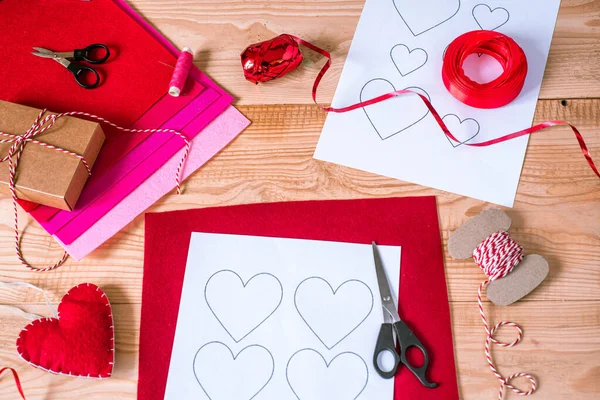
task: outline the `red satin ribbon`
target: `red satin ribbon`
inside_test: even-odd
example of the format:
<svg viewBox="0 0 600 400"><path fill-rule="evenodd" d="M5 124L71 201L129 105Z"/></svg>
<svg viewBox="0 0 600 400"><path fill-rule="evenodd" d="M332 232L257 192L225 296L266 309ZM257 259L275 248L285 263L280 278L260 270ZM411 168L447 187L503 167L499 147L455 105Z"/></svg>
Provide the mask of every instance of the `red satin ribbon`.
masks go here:
<svg viewBox="0 0 600 400"><path fill-rule="evenodd" d="M15 369L14 369L10 367L5 367L1 369L0 370L0 374L1 376L4 371L8 370L12 372L15 383L15 385L20 395L23 400L26 400L18 375Z"/></svg>
<svg viewBox="0 0 600 400"><path fill-rule="evenodd" d="M492 31L481 30L468 32L458 37L450 43L444 55L442 71L442 80L448 91L458 100L472 107L489 109L501 107L513 101L519 94L523 88L528 69L527 60L524 52L514 40L504 34ZM486 54L495 58L503 68L503 73L492 81L482 84L476 82L468 78L463 71L463 64L466 58L473 54Z"/></svg>
<svg viewBox="0 0 600 400"><path fill-rule="evenodd" d="M502 34L490 31L472 31L461 35L448 46L444 59L442 78L450 93L460 101L466 104L481 108L495 108L509 103L517 97L523 86L527 71L527 62L523 51L516 42ZM254 83L265 82L282 76L295 69L303 59L298 47L302 45L327 58L326 62L317 75L312 90L313 101L325 112L343 113L372 105L403 94L417 94L423 101L446 136L455 142L461 143L449 130L429 100L419 93L411 90L399 90L381 95L375 98L340 108L320 106L316 99L317 89L324 75L331 66L331 56L329 52L292 35L284 34L267 41L251 45L241 53L243 71L246 79ZM495 57L505 70L499 78L485 84L479 84L467 78L462 70L462 63L467 56L474 53L483 53ZM590 167L600 179L600 174L579 131L573 125L561 120L552 120L484 142L472 143L463 143L463 145L475 147L485 147L537 132L551 126L565 125L571 128Z"/></svg>

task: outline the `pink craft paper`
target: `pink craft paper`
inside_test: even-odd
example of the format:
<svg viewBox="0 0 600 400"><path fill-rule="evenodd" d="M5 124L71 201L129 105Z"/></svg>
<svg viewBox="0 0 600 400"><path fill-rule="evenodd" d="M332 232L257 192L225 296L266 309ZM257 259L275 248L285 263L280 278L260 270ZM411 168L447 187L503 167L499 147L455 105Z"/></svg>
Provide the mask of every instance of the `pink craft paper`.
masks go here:
<svg viewBox="0 0 600 400"><path fill-rule="evenodd" d="M136 121L133 123L132 128L141 128L161 126L174 115L180 112L204 90L204 86L200 84L194 79L190 77L186 83L182 96L176 98L169 95L165 95L158 101ZM124 147L121 141L112 141L105 145L102 150L103 155L94 167L93 176L88 183L93 185L106 171L110 167L116 164L121 158L136 146L130 146L134 141L128 141ZM61 210L49 207L40 205L29 212L40 224L44 221L47 221ZM143 139L134 142L137 146ZM88 188L84 194L88 194ZM124 134L129 135L132 133L125 133ZM146 138L150 135L145 134Z"/></svg>
<svg viewBox="0 0 600 400"><path fill-rule="evenodd" d="M171 134L157 133L152 135L137 146L106 173L101 180L89 182L72 212L60 211L41 225L51 234L57 234L59 230L65 229L64 233L68 234L70 226L79 225L73 228L80 233L87 229L112 206L122 199L134 188L154 172L176 152L184 146L184 142L178 137ZM184 133L190 140L194 137L211 121L222 112L222 103L214 106L220 99L219 94L211 88L206 88L198 97L161 127L173 129Z"/></svg>
<svg viewBox="0 0 600 400"><path fill-rule="evenodd" d="M161 152L149 157L142 162L123 179L113 186L105 193L86 208L85 212L73 215L71 221L54 233L63 243L70 243L93 225L98 219L112 208L128 194L142 183L165 163L174 154L185 146L181 138L164 135L167 141L161 148ZM183 133L190 139L203 134L203 128L218 115L210 115L210 109L199 115L183 128L174 127ZM171 178L175 185L175 173ZM213 91L216 102L218 94ZM137 147L143 147L148 140ZM171 120L165 126L170 127ZM71 216L74 212L64 214ZM178 114L174 119L180 118Z"/></svg>
<svg viewBox="0 0 600 400"><path fill-rule="evenodd" d="M85 232L70 244L62 243L59 238L55 237L72 257L79 261L119 231L163 196L175 187L173 177L183 151L181 150L142 184L135 189L119 203L98 220L93 227ZM197 136L192 141L192 149L184 170L184 178L188 176L204 164L237 136L250 123L240 112L230 105L223 113L214 120Z"/></svg>

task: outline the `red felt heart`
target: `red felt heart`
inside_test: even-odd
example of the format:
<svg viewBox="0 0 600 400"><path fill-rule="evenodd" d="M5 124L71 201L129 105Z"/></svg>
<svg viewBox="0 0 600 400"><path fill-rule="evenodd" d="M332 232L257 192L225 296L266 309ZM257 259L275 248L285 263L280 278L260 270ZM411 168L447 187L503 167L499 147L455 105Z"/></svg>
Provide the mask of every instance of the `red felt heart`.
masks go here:
<svg viewBox="0 0 600 400"><path fill-rule="evenodd" d="M101 289L91 283L84 283L74 287L64 295L58 307L58 318L41 318L32 322L22 330L17 340L17 351L24 360L34 366L51 373L94 378L107 378L111 376L114 362L114 331L111 307L107 297Z"/></svg>

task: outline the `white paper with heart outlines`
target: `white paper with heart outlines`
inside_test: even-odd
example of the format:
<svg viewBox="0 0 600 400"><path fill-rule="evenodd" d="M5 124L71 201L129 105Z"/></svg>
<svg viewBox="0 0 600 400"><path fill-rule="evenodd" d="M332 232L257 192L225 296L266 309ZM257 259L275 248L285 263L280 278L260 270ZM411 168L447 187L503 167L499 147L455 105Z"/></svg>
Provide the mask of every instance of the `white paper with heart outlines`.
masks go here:
<svg viewBox="0 0 600 400"><path fill-rule="evenodd" d="M503 0L367 0L365 5L332 103L334 107L347 106L393 90L418 87L425 92L454 135L463 142L475 143L490 140L531 126L558 11L560 0L531 0L525 1ZM341 114L329 113L313 157L323 160L507 206L513 206L528 140L524 137L488 147L472 147L450 142L416 95L404 95L363 109ZM485 110L473 108L458 101L448 93L441 79L442 60L445 49L454 38L466 32L480 29L496 30L513 38L525 50L529 67L524 89L515 101L501 108ZM483 54L479 63L471 57L464 68L470 76L490 79L498 76L498 64Z"/></svg>
<svg viewBox="0 0 600 400"><path fill-rule="evenodd" d="M165 395L165 399L258 400L312 400L393 399L393 380L381 379L372 366L373 349L383 319L371 245L292 239L200 233L192 233ZM400 247L378 246L395 294L399 292Z"/></svg>

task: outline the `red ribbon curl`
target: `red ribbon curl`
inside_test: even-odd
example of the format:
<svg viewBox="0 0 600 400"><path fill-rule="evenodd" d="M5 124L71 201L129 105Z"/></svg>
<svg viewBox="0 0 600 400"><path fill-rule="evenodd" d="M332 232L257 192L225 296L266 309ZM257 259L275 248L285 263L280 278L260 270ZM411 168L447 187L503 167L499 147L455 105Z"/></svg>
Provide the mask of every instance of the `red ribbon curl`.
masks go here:
<svg viewBox="0 0 600 400"><path fill-rule="evenodd" d="M449 92L460 101L468 105L479 108L496 108L507 104L514 100L522 90L527 72L527 62L525 54L514 40L498 32L480 30L465 33L454 40L447 48L442 69L442 79ZM318 105L316 98L318 85L331 65L331 56L329 52L290 34L283 34L268 41L252 44L241 53L241 61L245 78L256 84L278 78L296 69L302 61L302 55L299 49L300 44L327 58L326 62L317 75L312 90L313 101ZM488 83L480 84L469 79L462 70L462 65L466 57L474 53L480 53L492 56L500 63L504 70L499 77ZM535 133L551 126L565 125L571 128L586 160L592 170L600 179L600 173L593 160L580 132L572 125L562 120L552 120L484 142L472 143L463 143L463 145L475 147L485 147ZM371 99L340 108L318 106L324 111L329 112L342 113L372 105L403 94L416 94L421 98L446 136L454 142L460 142L449 130L429 100L419 93L409 90L397 90Z"/></svg>
<svg viewBox="0 0 600 400"><path fill-rule="evenodd" d="M5 367L1 369L0 370L0 375L2 375L5 371L9 371L12 372L16 388L17 388L18 392L23 400L26 400L24 392L18 375L15 369L14 369L10 367Z"/></svg>

